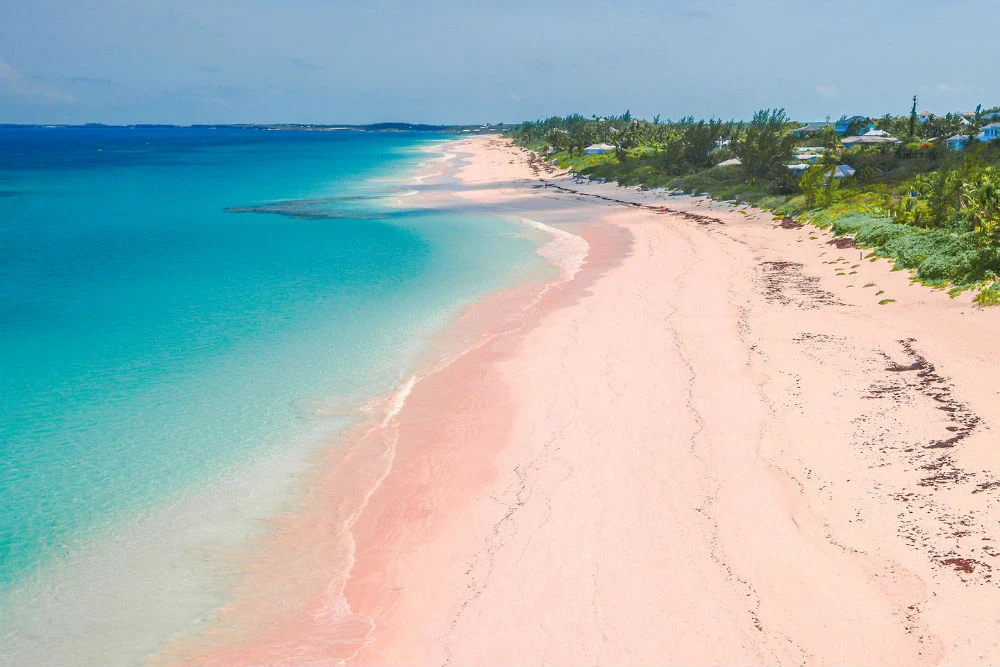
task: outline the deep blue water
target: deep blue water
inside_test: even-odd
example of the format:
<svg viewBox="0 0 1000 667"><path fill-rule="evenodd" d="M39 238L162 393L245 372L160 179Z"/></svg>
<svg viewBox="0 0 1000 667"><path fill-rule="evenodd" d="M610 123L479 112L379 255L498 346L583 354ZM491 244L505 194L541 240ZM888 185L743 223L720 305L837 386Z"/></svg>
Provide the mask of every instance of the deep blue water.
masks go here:
<svg viewBox="0 0 1000 667"><path fill-rule="evenodd" d="M230 128L0 128L0 591L86 539L113 531L117 522L139 516L229 466L264 456L311 427L308 406L313 401L357 401L389 390L406 375L427 337L474 298L511 280L532 261L533 243L512 233L512 225L493 217L394 208L386 197L409 188L397 180L427 156L417 149L443 140L440 136L343 132L281 132Z"/></svg>

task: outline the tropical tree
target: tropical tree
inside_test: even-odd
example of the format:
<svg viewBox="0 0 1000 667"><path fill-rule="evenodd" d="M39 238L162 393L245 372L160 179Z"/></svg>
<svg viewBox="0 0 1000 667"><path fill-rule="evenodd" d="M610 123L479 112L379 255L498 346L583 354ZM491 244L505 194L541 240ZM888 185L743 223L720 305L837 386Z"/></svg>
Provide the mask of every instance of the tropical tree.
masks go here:
<svg viewBox="0 0 1000 667"><path fill-rule="evenodd" d="M960 195L970 221L979 232L982 244L1000 248L1000 171L997 167L989 166L980 170L961 184Z"/></svg>
<svg viewBox="0 0 1000 667"><path fill-rule="evenodd" d="M976 108L974 116L967 129L969 138L969 144L979 142L979 133L981 132L984 121L982 109L982 105L980 103Z"/></svg>
<svg viewBox="0 0 1000 667"><path fill-rule="evenodd" d="M693 168L701 169L712 166L711 153L716 147L716 143L721 137L721 132L722 123L713 119L707 122L703 120L686 125L683 132L684 154L684 160L687 165Z"/></svg>
<svg viewBox="0 0 1000 667"><path fill-rule="evenodd" d="M742 137L736 142L734 151L741 161L750 183L771 180L780 183L787 179L788 170L785 165L791 159L796 141L794 136L786 131L785 127L789 120L783 108L760 110L754 114L753 118L745 127Z"/></svg>
<svg viewBox="0 0 1000 667"><path fill-rule="evenodd" d="M913 191L925 197L928 205L928 216L921 222L926 226L941 226L949 222L955 214L962 209L962 201L961 197L963 185L962 175L958 170L950 168L943 168L937 171L919 175L914 178L911 186Z"/></svg>
<svg viewBox="0 0 1000 667"><path fill-rule="evenodd" d="M674 134L666 137L660 145L656 158L658 168L664 173L670 175L676 175L684 172L684 157L685 148L683 140L679 135Z"/></svg>
<svg viewBox="0 0 1000 667"><path fill-rule="evenodd" d="M571 138L568 132L559 128L552 128L546 136L546 138L550 146L557 151L560 151L569 149L571 145Z"/></svg>

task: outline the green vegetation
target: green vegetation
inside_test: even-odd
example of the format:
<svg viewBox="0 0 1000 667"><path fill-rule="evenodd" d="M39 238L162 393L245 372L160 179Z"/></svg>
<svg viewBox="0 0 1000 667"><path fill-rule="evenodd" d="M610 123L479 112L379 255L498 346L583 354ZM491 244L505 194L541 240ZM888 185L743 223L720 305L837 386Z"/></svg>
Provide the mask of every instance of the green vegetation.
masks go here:
<svg viewBox="0 0 1000 667"><path fill-rule="evenodd" d="M1000 282L995 282L980 291L976 296L975 300L979 305L986 306L1000 305Z"/></svg>
<svg viewBox="0 0 1000 667"><path fill-rule="evenodd" d="M777 220L786 217L852 237L857 245L872 249L869 259L890 258L898 269L912 269L916 280L957 293L968 288L978 290L977 303L988 305L1000 302L1000 142L981 143L975 136L986 122L981 107L967 117L949 115L918 121L915 98L907 115L853 120L847 132L862 134L872 127L907 141L845 147L831 126L802 128L790 121L782 108L758 111L750 122L683 119L677 121L639 120L628 114L606 118L571 116L524 123L509 133L519 145L544 153L559 166L589 178L618 182L624 186L658 187L756 205L774 212ZM948 151L946 139L959 131L972 137L963 151ZM615 148L602 154L585 154L585 148L600 142ZM787 165L803 164L795 171Z"/></svg>

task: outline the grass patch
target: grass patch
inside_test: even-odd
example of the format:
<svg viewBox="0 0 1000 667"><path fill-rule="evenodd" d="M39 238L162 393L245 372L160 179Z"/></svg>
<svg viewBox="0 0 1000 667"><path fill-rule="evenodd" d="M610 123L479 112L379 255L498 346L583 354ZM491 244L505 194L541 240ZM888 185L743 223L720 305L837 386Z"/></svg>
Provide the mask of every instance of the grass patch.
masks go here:
<svg viewBox="0 0 1000 667"><path fill-rule="evenodd" d="M984 289L980 290L974 298L975 303L981 306L995 306L1000 305L1000 282L994 282Z"/></svg>

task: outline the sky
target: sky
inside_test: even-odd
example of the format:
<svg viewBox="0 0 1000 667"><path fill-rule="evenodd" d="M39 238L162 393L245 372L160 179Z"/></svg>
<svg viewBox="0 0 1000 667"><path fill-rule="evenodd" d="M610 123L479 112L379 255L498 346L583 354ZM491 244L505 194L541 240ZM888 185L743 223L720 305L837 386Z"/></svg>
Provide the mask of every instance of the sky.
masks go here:
<svg viewBox="0 0 1000 667"><path fill-rule="evenodd" d="M391 121L442 123L515 122L571 113L606 115L631 111L633 116L749 118L758 108L784 107L792 118L809 122L849 115L907 114L915 93L921 107L939 114L999 105L1000 2L968 2L817 0L621 0L617 2L522 0L491 2L441 0L0 0L0 123L365 123Z"/></svg>

